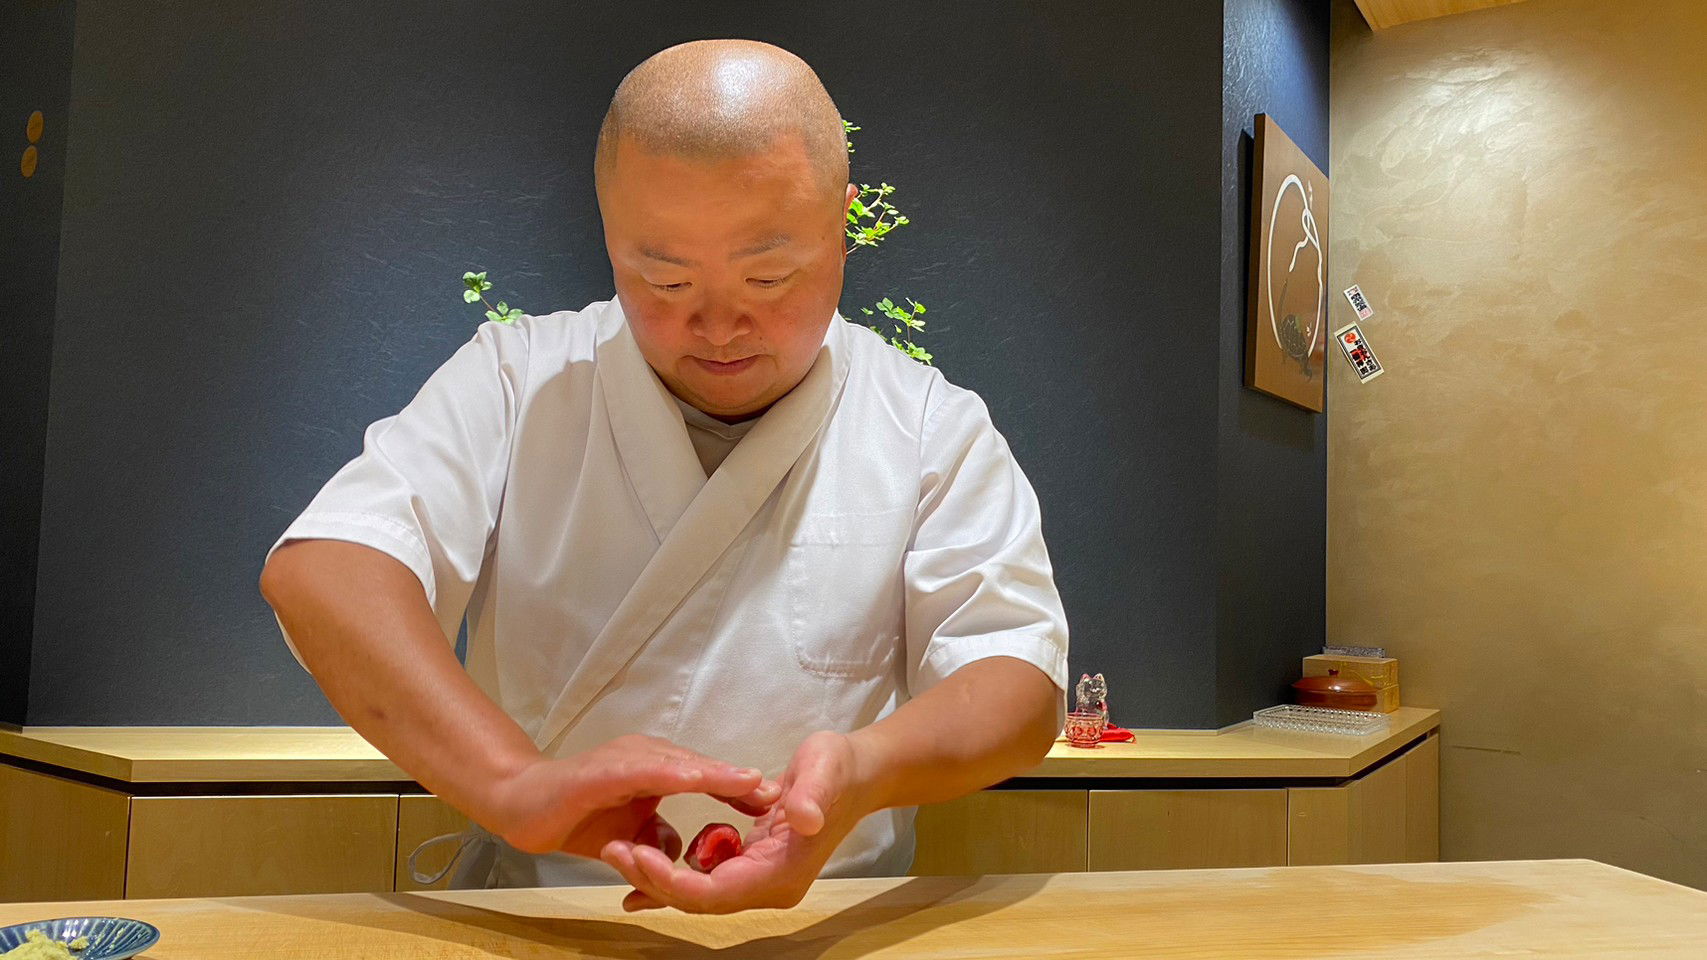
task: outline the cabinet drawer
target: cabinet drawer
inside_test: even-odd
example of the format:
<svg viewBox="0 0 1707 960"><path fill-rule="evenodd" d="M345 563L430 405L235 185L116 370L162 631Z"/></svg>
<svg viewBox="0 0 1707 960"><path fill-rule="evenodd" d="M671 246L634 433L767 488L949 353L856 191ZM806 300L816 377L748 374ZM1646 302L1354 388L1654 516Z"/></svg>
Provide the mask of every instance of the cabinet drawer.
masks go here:
<svg viewBox="0 0 1707 960"><path fill-rule="evenodd" d="M1299 865L1365 864L1431 861L1438 859L1438 735L1432 735L1344 786L1289 788L1289 863Z"/></svg>
<svg viewBox="0 0 1707 960"><path fill-rule="evenodd" d="M116 791L0 764L0 902L117 899L123 897L129 796Z"/></svg>
<svg viewBox="0 0 1707 960"><path fill-rule="evenodd" d="M397 837L397 794L340 796L138 797L132 799L129 858L125 894L128 899L388 891L392 888Z"/></svg>
<svg viewBox="0 0 1707 960"><path fill-rule="evenodd" d="M1287 863L1287 792L1283 789L1215 789L1207 790L1094 790L1089 797L1090 825L1088 864L1090 870L1132 870L1275 866Z"/></svg>
<svg viewBox="0 0 1707 960"><path fill-rule="evenodd" d="M912 875L971 875L1081 871L1086 868L1087 792L1083 790L987 790L947 802L919 808L916 824L917 843Z"/></svg>

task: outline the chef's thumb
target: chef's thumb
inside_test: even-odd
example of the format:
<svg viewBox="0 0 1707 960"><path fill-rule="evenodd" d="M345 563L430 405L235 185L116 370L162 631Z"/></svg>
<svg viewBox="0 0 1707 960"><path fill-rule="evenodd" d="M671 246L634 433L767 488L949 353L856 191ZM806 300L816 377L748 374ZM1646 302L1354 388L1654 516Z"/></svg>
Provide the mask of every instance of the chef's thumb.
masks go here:
<svg viewBox="0 0 1707 960"><path fill-rule="evenodd" d="M823 829L828 811L836 799L821 768L802 773L796 778L783 802L786 810L789 826L803 836L814 836Z"/></svg>

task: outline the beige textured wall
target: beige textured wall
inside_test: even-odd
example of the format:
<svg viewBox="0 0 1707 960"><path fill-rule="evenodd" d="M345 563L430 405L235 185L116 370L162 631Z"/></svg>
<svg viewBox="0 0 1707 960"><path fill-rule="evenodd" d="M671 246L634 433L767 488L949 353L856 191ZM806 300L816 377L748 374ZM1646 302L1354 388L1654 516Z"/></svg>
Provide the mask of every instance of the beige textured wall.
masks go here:
<svg viewBox="0 0 1707 960"><path fill-rule="evenodd" d="M1336 3L1332 69L1333 291L1360 283L1377 313L1365 328L1388 373L1361 387L1338 357L1330 379L1328 633L1335 642L1385 644L1402 660L1405 699L1444 708L1442 846L1445 859L1590 857L1707 889L1707 245L1707 1L1538 0L1371 33L1346 0ZM1335 291L1335 327L1351 318Z"/></svg>

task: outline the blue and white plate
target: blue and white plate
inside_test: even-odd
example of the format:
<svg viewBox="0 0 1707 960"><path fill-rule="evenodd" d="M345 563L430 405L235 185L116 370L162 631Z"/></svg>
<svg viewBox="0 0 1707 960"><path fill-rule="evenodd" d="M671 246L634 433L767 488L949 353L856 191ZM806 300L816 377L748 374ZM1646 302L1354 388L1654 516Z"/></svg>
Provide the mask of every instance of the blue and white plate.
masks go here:
<svg viewBox="0 0 1707 960"><path fill-rule="evenodd" d="M26 943L28 931L39 931L50 938L67 943L87 936L89 945L81 951L72 951L72 956L81 960L123 960L137 955L155 945L160 940L160 931L152 925L136 920L112 917L74 917L34 922L0 928L0 954Z"/></svg>

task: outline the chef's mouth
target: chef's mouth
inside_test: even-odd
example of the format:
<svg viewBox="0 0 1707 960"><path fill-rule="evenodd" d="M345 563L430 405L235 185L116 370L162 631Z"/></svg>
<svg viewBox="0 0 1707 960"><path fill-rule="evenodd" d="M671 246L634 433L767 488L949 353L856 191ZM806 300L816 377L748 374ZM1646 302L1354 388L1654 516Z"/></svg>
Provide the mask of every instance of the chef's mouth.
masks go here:
<svg viewBox="0 0 1707 960"><path fill-rule="evenodd" d="M715 375L733 375L745 371L758 359L757 355L753 355L733 361L724 362L697 357L692 358L703 370Z"/></svg>

